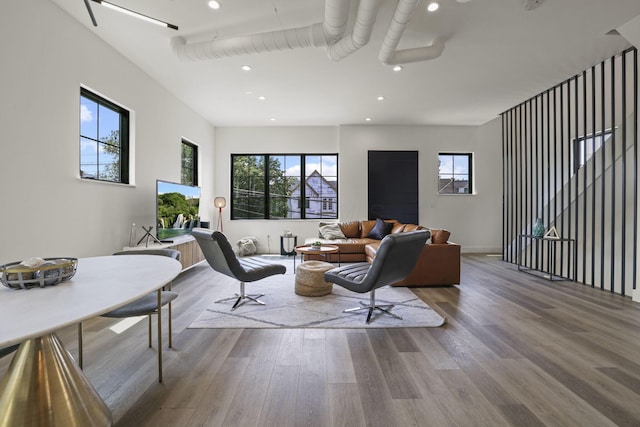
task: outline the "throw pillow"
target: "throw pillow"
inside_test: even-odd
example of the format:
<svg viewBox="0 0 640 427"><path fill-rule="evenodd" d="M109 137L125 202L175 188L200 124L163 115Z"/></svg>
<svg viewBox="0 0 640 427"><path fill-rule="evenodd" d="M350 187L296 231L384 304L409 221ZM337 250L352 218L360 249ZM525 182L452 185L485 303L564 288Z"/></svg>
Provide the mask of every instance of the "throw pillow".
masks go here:
<svg viewBox="0 0 640 427"><path fill-rule="evenodd" d="M320 238L333 240L338 239L344 239L346 238L342 231L340 227L336 222L332 224L328 224L324 225L319 228Z"/></svg>
<svg viewBox="0 0 640 427"><path fill-rule="evenodd" d="M371 231L369 232L368 237L378 240L382 240L386 235L390 234L391 230L393 226L393 223L387 223L381 219L377 219L375 225Z"/></svg>
<svg viewBox="0 0 640 427"><path fill-rule="evenodd" d="M318 238L322 238L321 228L324 226L331 224L333 224L334 223L324 222L319 222L318 227Z"/></svg>

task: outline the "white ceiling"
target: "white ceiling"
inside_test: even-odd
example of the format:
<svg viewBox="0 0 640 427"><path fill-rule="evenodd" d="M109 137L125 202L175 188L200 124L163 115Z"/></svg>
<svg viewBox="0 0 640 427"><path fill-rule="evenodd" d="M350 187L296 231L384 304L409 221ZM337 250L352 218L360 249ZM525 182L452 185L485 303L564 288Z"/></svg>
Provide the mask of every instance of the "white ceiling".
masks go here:
<svg viewBox="0 0 640 427"><path fill-rule="evenodd" d="M303 26L324 21L324 0L220 0L222 8L215 12L207 7L207 0L111 0L116 4L177 25L178 31L153 25L90 2L99 26L93 28L83 0L51 0L111 45L215 126L263 126L373 124L432 125L479 125L491 120L502 112L630 46L622 36L605 34L640 14L640 0L547 0L538 9L526 11L521 0L440 0L440 10L432 15L425 12L425 0L418 4L400 42L399 49L427 46L437 37L445 39L445 49L438 59L404 65L402 72L395 72L378 60L378 53L397 4L397 0L382 0L370 42L363 48L336 63L327 56L326 48L314 47L191 62L179 60L170 47L171 37L184 36L189 43ZM359 1L352 0L348 33ZM248 72L240 70L245 63L253 68Z"/></svg>

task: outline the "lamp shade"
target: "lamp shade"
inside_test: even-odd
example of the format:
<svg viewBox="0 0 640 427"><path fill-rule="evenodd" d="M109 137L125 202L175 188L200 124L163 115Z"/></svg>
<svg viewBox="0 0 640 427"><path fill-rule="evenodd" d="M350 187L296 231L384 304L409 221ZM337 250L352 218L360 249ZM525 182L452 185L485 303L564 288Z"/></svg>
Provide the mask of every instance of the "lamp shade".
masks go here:
<svg viewBox="0 0 640 427"><path fill-rule="evenodd" d="M226 205L226 199L223 197L216 197L214 200L214 206L218 208L224 208Z"/></svg>

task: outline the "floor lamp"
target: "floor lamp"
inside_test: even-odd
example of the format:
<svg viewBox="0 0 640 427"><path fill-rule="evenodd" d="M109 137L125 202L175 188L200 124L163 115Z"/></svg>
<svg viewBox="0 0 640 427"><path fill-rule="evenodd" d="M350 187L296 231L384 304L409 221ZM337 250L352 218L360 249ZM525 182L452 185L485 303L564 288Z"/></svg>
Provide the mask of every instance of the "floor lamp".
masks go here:
<svg viewBox="0 0 640 427"><path fill-rule="evenodd" d="M219 211L218 214L217 230L221 232L223 232L222 214L222 210L226 205L226 199L223 197L216 197L214 200L214 206L218 208Z"/></svg>

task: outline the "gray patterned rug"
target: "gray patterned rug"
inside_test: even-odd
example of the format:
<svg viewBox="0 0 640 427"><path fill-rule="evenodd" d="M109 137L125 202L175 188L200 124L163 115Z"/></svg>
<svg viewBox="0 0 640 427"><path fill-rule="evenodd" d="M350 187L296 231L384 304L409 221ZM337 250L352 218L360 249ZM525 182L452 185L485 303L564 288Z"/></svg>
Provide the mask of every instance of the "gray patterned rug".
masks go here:
<svg viewBox="0 0 640 427"><path fill-rule="evenodd" d="M287 274L269 277L260 281L246 284L247 294L264 293L260 300L267 304L264 306L255 304L250 301L230 312L234 301L215 303L219 299L233 296L239 289L239 283L212 270L211 274L216 276L215 291L206 294L210 301L208 307L190 324L189 328L383 328L410 327L438 327L445 324L446 320L418 298L408 287L384 287L376 290L376 302L380 304L396 304L392 312L404 318L400 320L379 312L375 312L369 325L365 323L367 310L362 310L355 313L343 313L342 310L359 306L361 301L368 303L369 294L357 294L334 284L332 294L319 297L306 297L295 294L294 289L295 278L291 259L272 257L271 262L287 265Z"/></svg>

